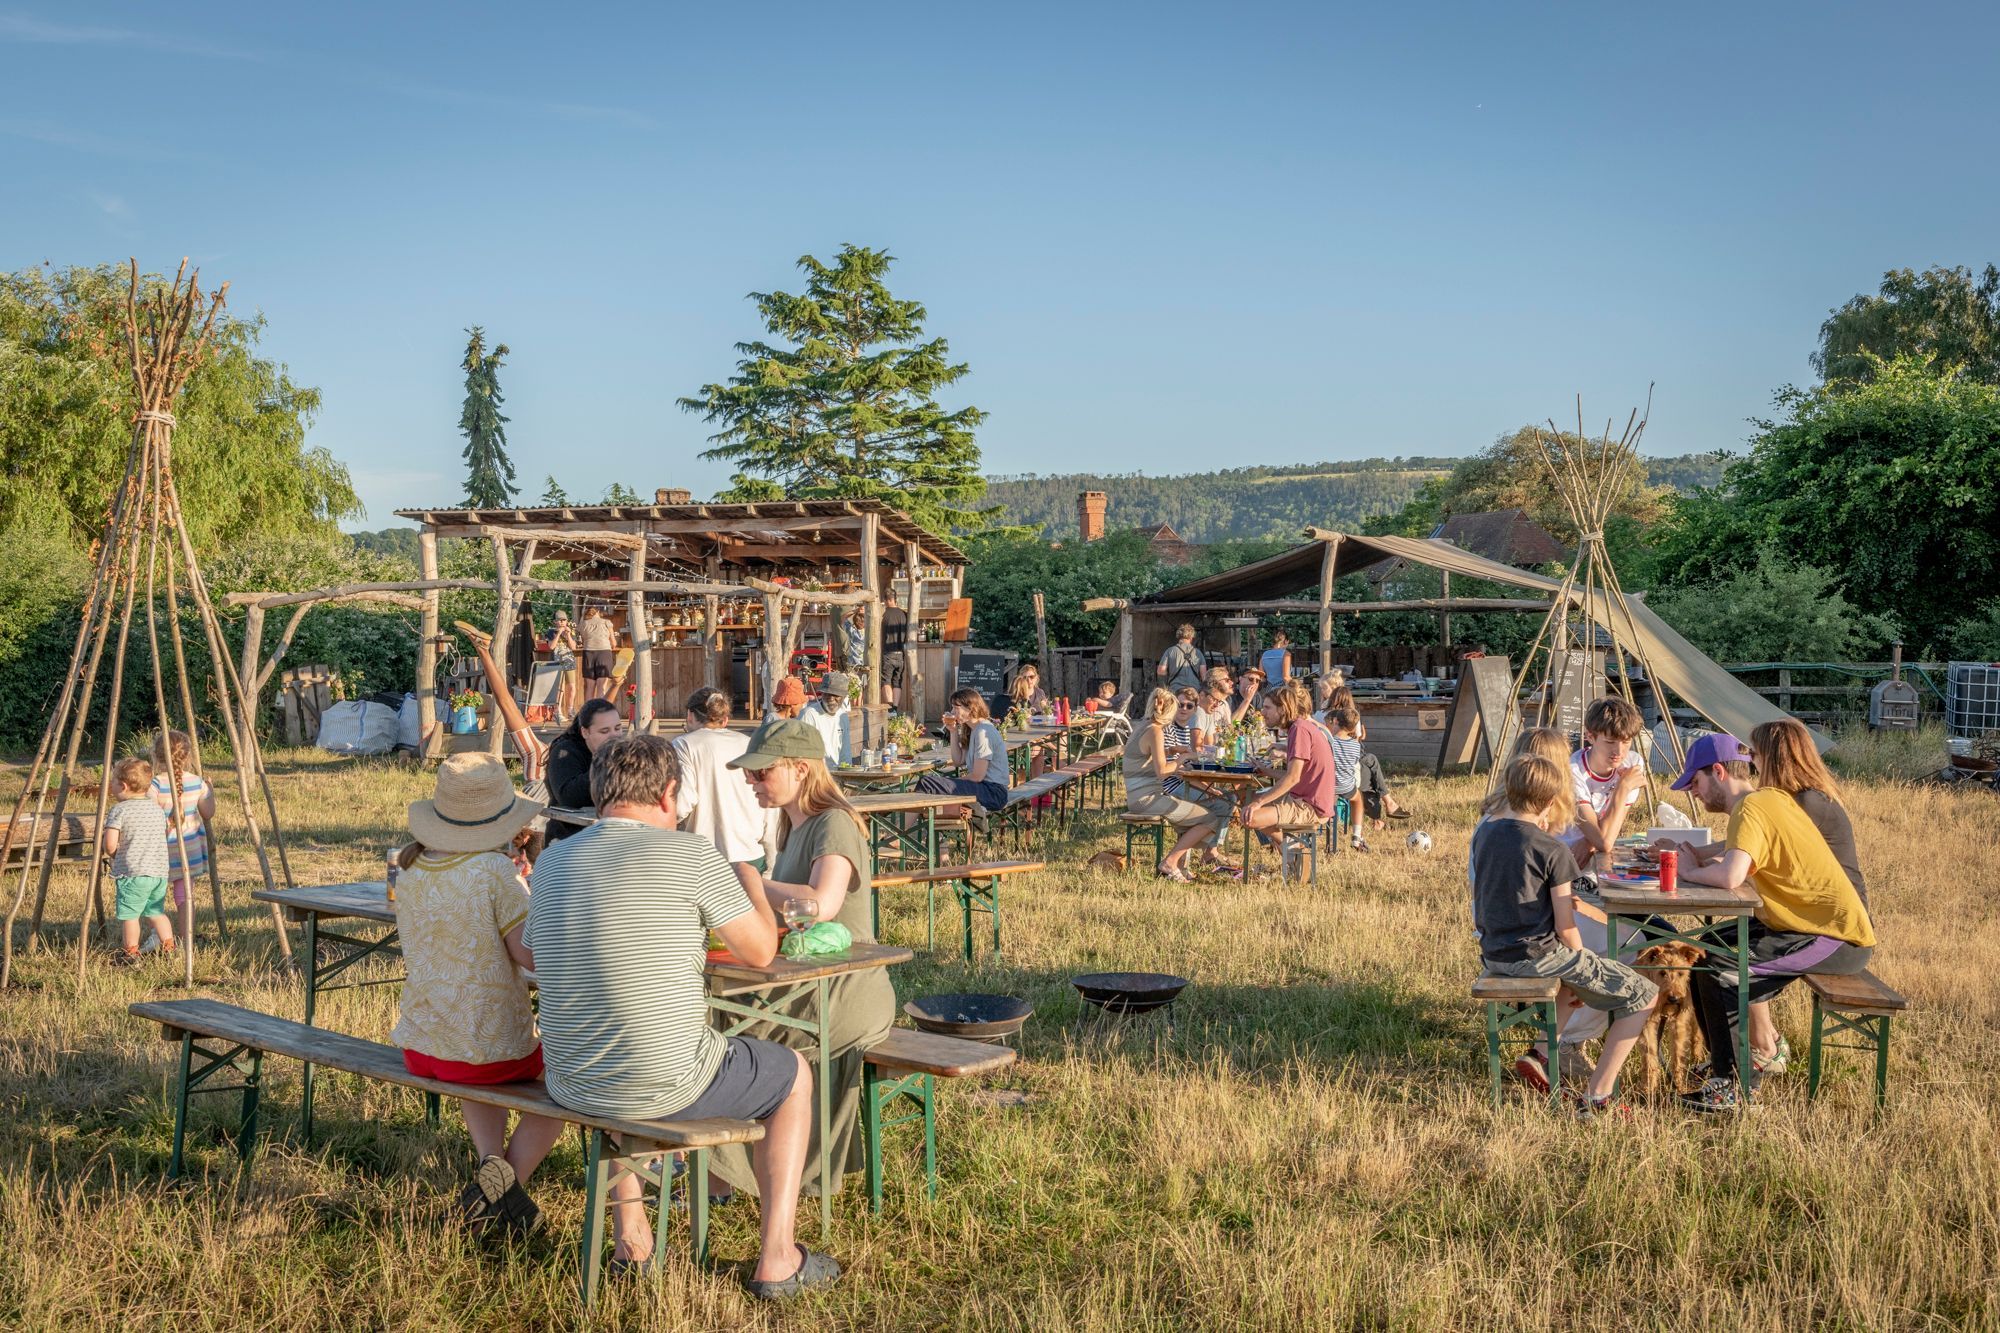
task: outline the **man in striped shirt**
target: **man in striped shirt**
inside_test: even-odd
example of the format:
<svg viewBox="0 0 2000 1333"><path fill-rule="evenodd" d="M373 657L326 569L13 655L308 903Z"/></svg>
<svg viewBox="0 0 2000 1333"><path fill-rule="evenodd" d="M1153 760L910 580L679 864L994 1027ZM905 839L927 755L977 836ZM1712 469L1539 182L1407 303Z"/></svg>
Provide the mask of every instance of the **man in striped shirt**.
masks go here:
<svg viewBox="0 0 2000 1333"><path fill-rule="evenodd" d="M703 979L707 932L713 929L743 962L763 967L776 956L776 925L754 911L739 879L708 840L676 829L677 756L664 738L642 735L605 744L591 761L590 784L598 822L549 848L537 863L524 939L535 955L546 1084L555 1101L582 1111L641 1119L743 1118L763 1122L767 1136L755 1146L754 1163L763 1210L762 1248L750 1285L754 1294L779 1298L838 1277L838 1264L795 1243L794 1222L812 1117L812 1079L804 1057L783 1045L751 1038L724 1038L710 1026ZM653 1247L638 1178L627 1173L611 1187L616 1267L644 1265Z"/></svg>

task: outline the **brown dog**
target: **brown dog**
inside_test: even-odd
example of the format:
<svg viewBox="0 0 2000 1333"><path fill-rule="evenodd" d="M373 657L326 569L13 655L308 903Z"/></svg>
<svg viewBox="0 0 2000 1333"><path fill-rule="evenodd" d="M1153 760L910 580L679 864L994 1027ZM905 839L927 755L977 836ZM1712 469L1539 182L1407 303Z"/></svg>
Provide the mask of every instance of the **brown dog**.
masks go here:
<svg viewBox="0 0 2000 1333"><path fill-rule="evenodd" d="M1099 852L1090 858L1087 864L1103 869L1122 873L1127 867L1127 859L1123 854L1107 850Z"/></svg>
<svg viewBox="0 0 2000 1333"><path fill-rule="evenodd" d="M1685 1089L1688 1070L1698 1056L1699 1028L1691 996L1689 967L1702 962L1702 951L1683 943L1663 943L1646 947L1636 957L1635 968L1658 985L1661 999L1639 1039L1645 1055L1644 1091L1648 1097L1657 1094L1662 1066L1661 1050L1664 1045L1672 1092Z"/></svg>

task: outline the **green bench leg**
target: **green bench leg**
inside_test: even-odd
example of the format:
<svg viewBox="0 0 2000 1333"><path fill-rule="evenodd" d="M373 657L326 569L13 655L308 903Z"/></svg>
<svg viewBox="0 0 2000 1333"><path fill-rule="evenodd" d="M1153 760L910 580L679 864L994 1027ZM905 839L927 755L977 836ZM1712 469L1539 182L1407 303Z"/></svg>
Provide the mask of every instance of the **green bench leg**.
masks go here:
<svg viewBox="0 0 2000 1333"><path fill-rule="evenodd" d="M999 902L1000 880L996 876L984 889L970 881L960 881L954 884L961 908L964 959L969 963L974 958L973 921L975 909L987 911L992 918L993 932L993 952L997 958L1001 950L1000 908Z"/></svg>
<svg viewBox="0 0 2000 1333"><path fill-rule="evenodd" d="M1499 1008L1494 1002L1483 1003L1488 1050L1492 1108L1496 1113L1500 1109L1503 1081L1499 1019Z"/></svg>
<svg viewBox="0 0 2000 1333"><path fill-rule="evenodd" d="M1876 1104L1879 1109L1886 1105L1886 1090L1891 1017L1885 1014L1878 1016L1876 1044Z"/></svg>
<svg viewBox="0 0 2000 1333"><path fill-rule="evenodd" d="M1819 996L1815 993L1812 1006L1812 1023L1809 1042L1808 1077L1808 1102L1816 1099L1822 1072L1822 1044L1824 1025L1824 1012Z"/></svg>
<svg viewBox="0 0 2000 1333"><path fill-rule="evenodd" d="M441 1095L434 1092L428 1092L424 1094L425 1100L425 1115L428 1125L433 1129L439 1128L441 1117Z"/></svg>
<svg viewBox="0 0 2000 1333"><path fill-rule="evenodd" d="M1886 1106L1886 1098L1891 1017L1887 1015L1850 1015L1826 1008L1816 993L1814 997L1808 1061L1808 1101L1815 1100L1822 1080L1825 1050L1834 1044L1826 1039L1828 1028L1849 1033L1862 1038L1862 1044L1848 1048L1872 1051L1875 1058L1874 1101L1878 1108Z"/></svg>
<svg viewBox="0 0 2000 1333"><path fill-rule="evenodd" d="M1142 831L1150 831L1154 845L1155 857L1155 875L1159 872L1165 853L1164 835L1165 829L1164 825L1140 825L1126 824L1125 829L1125 851L1128 873L1133 865L1132 857L1135 839Z"/></svg>
<svg viewBox="0 0 2000 1333"><path fill-rule="evenodd" d="M604 1131L594 1129L590 1131L585 1164L585 1199L580 1258L581 1301L586 1311L593 1306L600 1273L602 1242L609 1202L610 1165L604 1155Z"/></svg>
<svg viewBox="0 0 2000 1333"><path fill-rule="evenodd" d="M924 1130L926 1197L935 1200L937 1181L933 1077L928 1074L909 1073L897 1075L882 1075L872 1066L864 1065L863 1105L864 1167L872 1212L881 1213L884 1175L883 1139L886 1129L921 1118ZM902 1098L914 1103L919 1109L892 1116L888 1111Z"/></svg>
<svg viewBox="0 0 2000 1333"><path fill-rule="evenodd" d="M1554 1000L1515 1002L1500 1000L1484 1001L1492 1108L1497 1112L1500 1108L1504 1078L1502 1042L1503 1033L1510 1028L1530 1025L1540 1030L1540 1035L1550 1053L1549 1104L1553 1111L1561 1108L1559 1033L1559 1008Z"/></svg>
<svg viewBox="0 0 2000 1333"><path fill-rule="evenodd" d="M181 1038L181 1048L173 1143L167 1176L170 1180L179 1178L183 1165L183 1154L188 1111L193 1044L193 1033L183 1032Z"/></svg>

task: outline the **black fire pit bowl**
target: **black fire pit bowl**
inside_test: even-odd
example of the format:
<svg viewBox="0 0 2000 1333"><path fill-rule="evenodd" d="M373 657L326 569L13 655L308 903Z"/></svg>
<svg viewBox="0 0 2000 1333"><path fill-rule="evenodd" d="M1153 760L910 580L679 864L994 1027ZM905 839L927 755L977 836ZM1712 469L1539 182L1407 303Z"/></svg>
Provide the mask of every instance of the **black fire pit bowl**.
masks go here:
<svg viewBox="0 0 2000 1333"><path fill-rule="evenodd" d="M906 1002L903 1008L919 1029L934 1033L980 1040L995 1041L1017 1035L1033 1012L1032 1006L1022 998L994 994L955 993L919 997Z"/></svg>
<svg viewBox="0 0 2000 1333"><path fill-rule="evenodd" d="M1187 979L1175 975L1141 972L1119 972L1080 975L1070 981L1087 1002L1109 1013L1130 1014L1149 1012L1169 1006L1189 983Z"/></svg>

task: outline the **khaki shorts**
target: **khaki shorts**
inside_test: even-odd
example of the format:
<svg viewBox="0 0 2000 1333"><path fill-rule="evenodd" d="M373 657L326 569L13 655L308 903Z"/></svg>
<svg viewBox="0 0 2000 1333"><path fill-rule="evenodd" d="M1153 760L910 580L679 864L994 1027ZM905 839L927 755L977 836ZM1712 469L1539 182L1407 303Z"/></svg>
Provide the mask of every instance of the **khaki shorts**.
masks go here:
<svg viewBox="0 0 2000 1333"><path fill-rule="evenodd" d="M1264 808L1272 812L1277 825L1285 827L1310 827L1322 824L1326 819L1306 801L1285 797L1269 803Z"/></svg>
<svg viewBox="0 0 2000 1333"><path fill-rule="evenodd" d="M1590 1008L1607 1012L1613 1022L1650 1010L1658 994L1658 985L1631 967L1587 951L1576 951L1561 943L1537 957L1516 961L1483 960L1486 968L1499 976L1557 978Z"/></svg>

